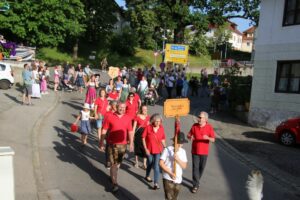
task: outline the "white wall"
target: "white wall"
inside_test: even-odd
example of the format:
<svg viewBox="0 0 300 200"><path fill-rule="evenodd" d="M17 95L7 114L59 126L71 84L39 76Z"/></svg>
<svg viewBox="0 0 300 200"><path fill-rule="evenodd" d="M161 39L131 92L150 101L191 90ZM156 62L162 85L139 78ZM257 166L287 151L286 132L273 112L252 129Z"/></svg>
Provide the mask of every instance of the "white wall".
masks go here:
<svg viewBox="0 0 300 200"><path fill-rule="evenodd" d="M261 9L259 25L257 32L257 37L255 43L254 71L251 98L249 121L250 124L256 125L271 129L274 129L281 121L294 116L300 115L300 94L279 93L275 93L275 87L277 67L277 62L281 60L300 60L300 25L282 27L284 8L284 0L264 0L261 4Z"/></svg>

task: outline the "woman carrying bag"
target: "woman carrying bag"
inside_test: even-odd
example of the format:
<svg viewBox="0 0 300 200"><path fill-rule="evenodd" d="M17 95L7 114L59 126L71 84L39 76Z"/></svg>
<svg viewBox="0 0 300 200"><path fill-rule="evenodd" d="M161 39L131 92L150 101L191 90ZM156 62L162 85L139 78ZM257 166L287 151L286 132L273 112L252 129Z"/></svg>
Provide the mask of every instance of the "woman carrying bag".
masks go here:
<svg viewBox="0 0 300 200"><path fill-rule="evenodd" d="M149 125L150 118L148 114L147 113L148 110L146 105L143 105L140 110L139 114L134 118L133 129L135 133L134 138L134 145L135 161L136 159L135 166L137 168L139 168L139 164L138 158L141 157L143 158L143 169L146 169L147 165L146 163L147 159L147 155L146 155L142 140L142 134L145 128L145 127Z"/></svg>
<svg viewBox="0 0 300 200"><path fill-rule="evenodd" d="M142 135L142 139L146 154L147 154L147 164L146 175L145 180L148 182L152 182L152 180L149 176L152 168L154 169L154 184L153 189L156 190L160 188L158 184L159 176L160 172L159 167L160 155L162 151L166 146L165 139L165 134L164 129L162 125L162 118L160 114L153 114L150 118L150 125L147 126L144 131Z"/></svg>

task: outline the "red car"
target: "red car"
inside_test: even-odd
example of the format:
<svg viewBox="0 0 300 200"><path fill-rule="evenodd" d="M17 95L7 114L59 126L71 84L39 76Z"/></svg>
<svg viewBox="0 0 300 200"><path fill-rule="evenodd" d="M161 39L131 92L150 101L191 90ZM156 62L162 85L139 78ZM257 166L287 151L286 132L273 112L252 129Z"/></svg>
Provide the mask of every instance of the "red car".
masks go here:
<svg viewBox="0 0 300 200"><path fill-rule="evenodd" d="M296 118L294 118L288 119L289 120L283 122L279 125L277 127L275 132L275 136L276 140L282 143L283 145L290 146L296 143L300 143L300 117Z"/></svg>

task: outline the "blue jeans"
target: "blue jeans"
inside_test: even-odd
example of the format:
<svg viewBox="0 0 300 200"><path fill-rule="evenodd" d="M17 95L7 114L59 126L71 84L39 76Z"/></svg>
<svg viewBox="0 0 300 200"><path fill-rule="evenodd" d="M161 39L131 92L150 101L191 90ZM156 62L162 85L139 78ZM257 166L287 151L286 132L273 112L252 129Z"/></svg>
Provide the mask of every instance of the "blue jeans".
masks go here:
<svg viewBox="0 0 300 200"><path fill-rule="evenodd" d="M146 176L147 177L149 177L151 170L152 166L154 170L154 183L158 183L160 172L159 168L160 154L152 154L148 155L147 163Z"/></svg>

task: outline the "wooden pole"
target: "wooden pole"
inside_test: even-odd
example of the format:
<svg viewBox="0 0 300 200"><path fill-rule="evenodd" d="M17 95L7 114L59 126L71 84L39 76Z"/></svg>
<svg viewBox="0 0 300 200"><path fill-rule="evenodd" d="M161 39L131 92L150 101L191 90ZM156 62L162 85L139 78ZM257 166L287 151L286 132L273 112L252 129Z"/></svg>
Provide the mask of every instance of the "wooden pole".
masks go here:
<svg viewBox="0 0 300 200"><path fill-rule="evenodd" d="M174 141L174 156L175 154L178 150L178 144L177 137L180 131L180 125L179 116L176 116L175 119L175 126ZM176 177L176 162L174 159L173 165L174 173Z"/></svg>

